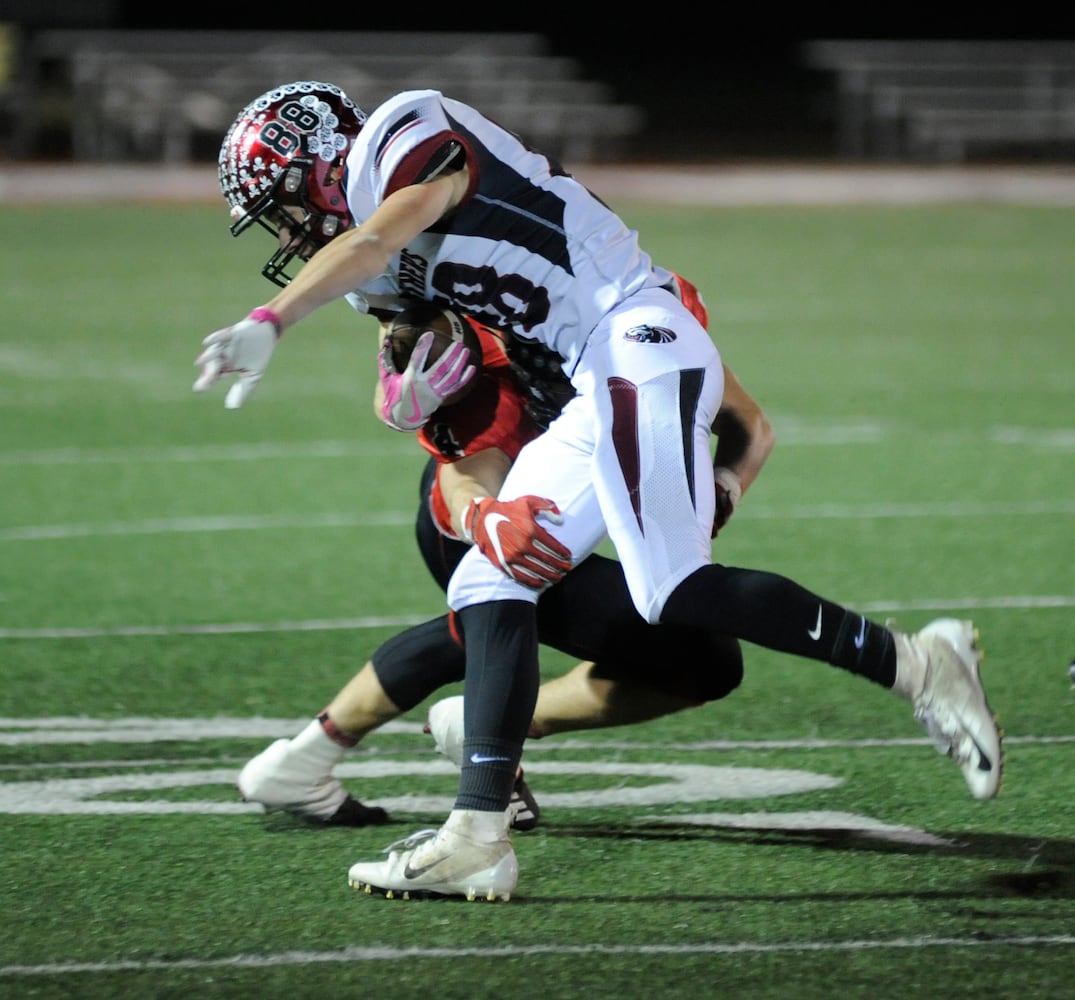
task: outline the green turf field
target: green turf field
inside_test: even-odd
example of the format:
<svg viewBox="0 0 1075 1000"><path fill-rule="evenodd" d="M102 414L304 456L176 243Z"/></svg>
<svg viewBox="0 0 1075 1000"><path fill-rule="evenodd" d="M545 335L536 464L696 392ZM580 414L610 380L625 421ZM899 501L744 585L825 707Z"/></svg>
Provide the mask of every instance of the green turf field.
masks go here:
<svg viewBox="0 0 1075 1000"><path fill-rule="evenodd" d="M1075 693L1068 678L1075 634L1075 208L999 206L680 209L629 204L621 208L655 258L701 285L725 359L772 416L779 442L767 469L716 546L720 561L774 570L869 614L915 628L940 615L971 616L981 629L986 689L1007 733L1007 779L996 801L972 801L955 766L935 752L903 701L837 670L748 647L746 682L728 700L646 725L534 742L523 761L545 814L539 830L513 838L523 874L510 904L383 901L348 888L348 865L447 815L456 781L421 731L422 709L361 744L341 770L355 794L391 809L393 825L364 831L316 830L238 802L232 781L243 762L276 737L294 734L390 634L443 609L411 540L422 452L372 417L372 323L337 303L286 336L261 387L242 411L225 412L222 392L191 394L199 339L272 295L258 269L270 247L258 234L231 240L222 206L2 207L0 377L0 927L0 998L575 998L938 998L1075 997ZM550 651L542 660L550 677L571 664Z"/></svg>

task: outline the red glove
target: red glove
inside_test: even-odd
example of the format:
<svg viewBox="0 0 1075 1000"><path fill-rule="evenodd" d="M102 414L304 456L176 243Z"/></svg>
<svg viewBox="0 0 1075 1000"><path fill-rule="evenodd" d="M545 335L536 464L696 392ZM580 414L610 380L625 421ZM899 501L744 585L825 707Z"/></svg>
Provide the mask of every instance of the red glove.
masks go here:
<svg viewBox="0 0 1075 1000"><path fill-rule="evenodd" d="M716 538L720 529L724 527L732 515L742 495L741 483L737 474L725 467L716 467L714 471L714 480L716 492L716 503L713 526L711 532L711 538Z"/></svg>
<svg viewBox="0 0 1075 1000"><path fill-rule="evenodd" d="M708 311L697 287L680 275L674 273L673 276L676 284L675 291L683 304L688 308L702 326L708 329L709 323Z"/></svg>
<svg viewBox="0 0 1075 1000"><path fill-rule="evenodd" d="M474 543L489 560L512 579L535 590L558 582L572 567L570 551L536 522L539 515L555 524L562 524L562 514L550 500L530 495L509 501L502 501L488 497L472 500L463 515L463 539Z"/></svg>

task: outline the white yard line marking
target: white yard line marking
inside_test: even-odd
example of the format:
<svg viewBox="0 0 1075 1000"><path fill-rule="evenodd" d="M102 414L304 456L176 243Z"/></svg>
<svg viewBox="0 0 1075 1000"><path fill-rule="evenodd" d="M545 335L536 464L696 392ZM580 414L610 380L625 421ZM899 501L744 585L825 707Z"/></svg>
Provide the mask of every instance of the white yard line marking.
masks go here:
<svg viewBox="0 0 1075 1000"><path fill-rule="evenodd" d="M0 451L0 466L129 464L136 461L155 464L256 461L273 458L292 459L381 458L389 457L414 458L417 452L407 438L386 436L377 443L336 440L102 448L50 448ZM869 420L824 424L782 413L774 418L780 429L780 446L820 447L856 445L872 446L887 440L899 440L907 436L900 427ZM1075 449L1075 432L1068 428L1052 429L992 426L970 435L954 434L933 436L934 442L964 443L971 440L991 444L1065 451Z"/></svg>
<svg viewBox="0 0 1075 1000"><path fill-rule="evenodd" d="M247 531L399 526L412 526L415 518L414 511L388 511L376 513L336 513L265 516L214 516L117 522L34 525L0 530L0 541L30 541L93 537L157 534L175 534Z"/></svg>
<svg viewBox="0 0 1075 1000"><path fill-rule="evenodd" d="M331 952L305 952L293 951L259 956L246 954L214 959L130 960L91 963L67 962L32 965L0 966L0 976L10 977L63 975L75 973L110 973L132 971L162 971L213 968L263 968L327 963L438 960L470 957L489 958L529 956L614 955L717 955L842 952L942 948L1069 947L1075 944L1075 935L1040 935L1009 937L921 937L843 941L808 940L775 944L749 943L710 943L669 945L649 944L600 944L580 945L558 944L502 947L486 946L469 948L372 946L349 948Z"/></svg>
<svg viewBox="0 0 1075 1000"><path fill-rule="evenodd" d="M932 746L932 741L925 737L897 738L749 740L727 740L653 743L635 740L590 740L565 738L528 743L526 752L530 756L551 751L621 751L732 752L742 750L777 750L804 751L834 749L873 749ZM0 764L0 772L18 772L117 769L243 765L250 756L220 756L208 758L154 758L123 760L110 759ZM90 743L147 743L155 741L194 741L208 737L186 733L178 736L174 730L167 736L142 736L136 739L127 734L114 736L107 732L89 733L78 730L50 738L41 734L19 735L0 732L0 746ZM252 732L244 719L230 732L217 734L214 738L245 739L257 736L267 739L295 736L310 720L304 719L270 727L264 732ZM1004 745L1059 745L1075 743L1075 735L1057 736L1006 736ZM379 727L376 734L424 735L423 724L397 721ZM378 745L375 752L380 756L395 753L405 756L413 751L405 748L394 750ZM24 724L24 720L0 720L0 728ZM344 775L351 764L337 765L339 775Z"/></svg>
<svg viewBox="0 0 1075 1000"><path fill-rule="evenodd" d="M270 739L292 736L308 724L310 717L294 718L252 716L176 717L133 717L99 718L80 716L42 717L0 717L0 746L112 743L149 743L180 740L187 742L224 739ZM787 739L783 740L700 740L670 743L560 735L527 743L527 754L564 750L646 749L651 750L703 751L751 749L768 750L796 750L933 745L928 738ZM424 724L397 719L377 728L378 735L421 735ZM179 765L186 767L200 762L182 756L174 760L157 758L145 761L117 761L117 766L129 767ZM1065 743L1075 741L1075 736L1023 736L1006 736L1005 743ZM51 762L31 765L3 765L0 769L26 770L88 766L83 762ZM112 761L99 761L92 766L112 766ZM205 763L220 764L223 758L211 758ZM234 760L245 763L246 757Z"/></svg>
<svg viewBox="0 0 1075 1000"><path fill-rule="evenodd" d="M430 609L429 613L400 616L374 616L344 619L267 622L240 622L158 626L139 625L96 628L0 629L0 639L56 639L149 636L203 635L349 630L389 627L407 628L447 613L446 607Z"/></svg>
<svg viewBox="0 0 1075 1000"><path fill-rule="evenodd" d="M318 514L264 515L211 515L196 517L109 522L30 525L0 529L0 542L32 541L131 535L209 533L220 532L396 526L410 526L414 520L414 510L364 513L354 512L327 512ZM824 504L791 508L761 505L745 510L740 517L764 520L820 520L926 519L982 517L991 519L1018 516L1075 515L1075 500L1043 501L966 503L962 502L899 503L875 505Z"/></svg>
<svg viewBox="0 0 1075 1000"><path fill-rule="evenodd" d="M408 615L270 622L242 622L160 625L138 625L89 627L17 628L0 628L0 639L28 639L39 640L153 636L200 635L355 630L389 627L408 628L446 613L445 607L431 607L428 612ZM893 599L859 603L847 602L864 614L949 611L973 611L987 609L1041 609L1075 607L1075 595L1012 595L989 598L933 598L910 602Z"/></svg>
<svg viewBox="0 0 1075 1000"><path fill-rule="evenodd" d="M1045 501L1005 502L937 502L869 504L825 504L792 508L761 505L744 509L743 514L749 517L763 519L837 519L848 520L948 518L1030 516L1062 514L1075 514L1075 500L1058 499Z"/></svg>
<svg viewBox="0 0 1075 1000"><path fill-rule="evenodd" d="M220 461L259 461L272 458L303 459L414 457L417 453L408 441L391 439L374 445L347 441L265 442L244 444L114 448L61 448L0 452L0 465L81 465L126 464L141 462L157 464L184 463L200 463Z"/></svg>
<svg viewBox="0 0 1075 1000"><path fill-rule="evenodd" d="M178 740L187 742L218 739L273 738L293 735L310 722L309 718L292 719L253 717L171 718L129 717L107 719L77 717L51 717L31 719L0 718L0 745L24 745L106 743L149 743ZM422 734L422 723L394 720L378 728L380 734ZM191 762L184 759L178 762L186 766ZM156 760L155 767L164 763Z"/></svg>

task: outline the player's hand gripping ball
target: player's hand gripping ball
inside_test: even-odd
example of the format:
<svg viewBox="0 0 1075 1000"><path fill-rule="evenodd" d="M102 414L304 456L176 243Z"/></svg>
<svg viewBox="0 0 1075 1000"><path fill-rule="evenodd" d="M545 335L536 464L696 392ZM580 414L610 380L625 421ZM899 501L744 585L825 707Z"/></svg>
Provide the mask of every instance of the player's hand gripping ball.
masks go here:
<svg viewBox="0 0 1075 1000"><path fill-rule="evenodd" d="M455 313L429 304L425 304L405 311L395 318L387 331L379 358L379 374L385 398L381 416L387 424L399 430L411 431L420 428L438 408L460 402L473 386L472 379L481 365L482 353L479 339L473 328Z"/></svg>

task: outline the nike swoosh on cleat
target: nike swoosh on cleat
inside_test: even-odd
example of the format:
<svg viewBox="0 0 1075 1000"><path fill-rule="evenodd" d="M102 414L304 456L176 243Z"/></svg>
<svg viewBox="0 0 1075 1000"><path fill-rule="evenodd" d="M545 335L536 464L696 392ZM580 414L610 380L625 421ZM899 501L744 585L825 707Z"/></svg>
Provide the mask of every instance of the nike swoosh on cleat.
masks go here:
<svg viewBox="0 0 1075 1000"><path fill-rule="evenodd" d="M973 743L979 755L979 759L977 769L984 772L991 772L993 768L992 762L989 756L985 753L980 744L974 736L970 734Z"/></svg>
<svg viewBox="0 0 1075 1000"><path fill-rule="evenodd" d="M859 634L854 638L854 645L856 649L862 649L865 641L866 625L866 619L862 616Z"/></svg>
<svg viewBox="0 0 1075 1000"><path fill-rule="evenodd" d="M819 604L816 623L813 629L807 629L808 635L811 639L818 640L822 633L822 606Z"/></svg>
<svg viewBox="0 0 1075 1000"><path fill-rule="evenodd" d="M407 879L417 879L447 859L447 856L443 856L430 863L413 869L409 862L405 864L403 871L403 877Z"/></svg>

